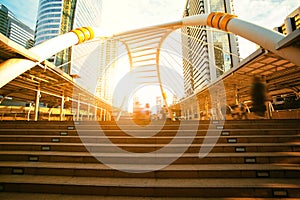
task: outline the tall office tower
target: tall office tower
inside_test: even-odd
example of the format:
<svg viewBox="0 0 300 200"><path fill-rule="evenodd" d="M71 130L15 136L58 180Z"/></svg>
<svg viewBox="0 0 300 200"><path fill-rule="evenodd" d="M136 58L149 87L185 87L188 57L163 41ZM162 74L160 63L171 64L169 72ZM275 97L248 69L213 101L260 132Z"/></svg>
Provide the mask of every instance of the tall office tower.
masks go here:
<svg viewBox="0 0 300 200"><path fill-rule="evenodd" d="M64 1L62 6L63 6L61 19L60 22L60 29L59 34L63 34L69 32L73 27L74 18L76 5L77 0L66 0ZM71 47L66 49L56 54L55 59L55 65L62 69L64 71L69 74L72 72L70 72L71 66L71 62L69 62L71 59Z"/></svg>
<svg viewBox="0 0 300 200"><path fill-rule="evenodd" d="M49 39L56 37L60 32L60 25L62 14L62 7L63 3L62 0L40 0L39 2L37 18L36 24L35 37L35 44L33 45L37 45ZM50 62L54 62L55 58L55 56L52 57L48 59Z"/></svg>
<svg viewBox="0 0 300 200"><path fill-rule="evenodd" d="M79 74L84 81L83 75L89 82L89 78L99 74L103 66L101 66L101 60L100 56L101 48L101 42L91 42L82 44L71 47L71 65L70 74ZM89 26L90 27L99 27L101 23L102 13L102 0L88 0L90 1L82 0L77 0L76 5L74 16L72 29L76 29L76 28ZM93 92L97 92L95 90L96 87L94 82Z"/></svg>
<svg viewBox="0 0 300 200"><path fill-rule="evenodd" d="M36 28L36 36L35 34L36 41L36 45L44 41L57 36L57 35L66 33L73 29L84 26L96 27L100 25L102 4L102 0L88 0L90 1L82 0L40 0L39 5ZM54 56L50 61L60 68L65 72L69 74L79 74L80 70L83 65L91 64L99 66L99 62L93 58L93 64L90 58L92 52L96 53L96 44L83 44L66 49L59 53ZM93 73L91 69L89 73ZM86 57L89 56L89 59Z"/></svg>
<svg viewBox="0 0 300 200"><path fill-rule="evenodd" d="M290 34L291 33L297 29L300 29L300 6L297 8L292 12L288 15L284 21L284 23L279 27L275 27L274 30L275 30L286 35Z"/></svg>
<svg viewBox="0 0 300 200"><path fill-rule="evenodd" d="M0 33L1 33L13 41L26 48L28 48L32 47L32 42L34 38L34 31L15 17L13 13L6 7L4 5L0 4Z"/></svg>
<svg viewBox="0 0 300 200"><path fill-rule="evenodd" d="M216 79L225 72L234 66L239 62L237 38L232 34L227 33L205 26L193 26L191 27L186 27L182 28L182 39L183 65L184 87L186 96L189 96L195 93L195 91L200 90ZM213 12L220 12L233 13L232 0L187 0L183 17L201 14L207 14Z"/></svg>
<svg viewBox="0 0 300 200"><path fill-rule="evenodd" d="M36 24L35 37L35 45L39 44L44 41L52 38L57 36L60 32L60 24L62 13L62 7L63 3L62 0L40 0L39 2L37 18Z"/></svg>
<svg viewBox="0 0 300 200"><path fill-rule="evenodd" d="M0 33L4 34L2 35L8 36L9 26L9 19L8 15L9 11L8 8L1 4L0 5Z"/></svg>
<svg viewBox="0 0 300 200"><path fill-rule="evenodd" d="M113 40L108 40L100 45L100 52L99 56L101 65L100 77L98 81L97 88L97 92L98 96L99 96L110 102L112 102L114 88L117 81L115 76L116 74L116 69L117 55L118 51L117 50L117 42Z"/></svg>

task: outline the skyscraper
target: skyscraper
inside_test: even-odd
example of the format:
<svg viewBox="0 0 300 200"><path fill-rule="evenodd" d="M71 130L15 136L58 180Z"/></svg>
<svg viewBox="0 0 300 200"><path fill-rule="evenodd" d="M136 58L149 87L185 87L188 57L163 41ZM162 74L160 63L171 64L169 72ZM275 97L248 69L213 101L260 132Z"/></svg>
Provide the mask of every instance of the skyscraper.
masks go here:
<svg viewBox="0 0 300 200"><path fill-rule="evenodd" d="M0 33L1 33L6 36L8 35L8 29L9 25L8 24L8 12L9 12L7 8L4 5L0 4Z"/></svg>
<svg viewBox="0 0 300 200"><path fill-rule="evenodd" d="M68 32L73 29L74 20L76 5L77 0L64 0L62 6L63 8L61 12L62 16L61 14L60 27L59 34L63 34ZM72 72L70 72L71 68L71 62L69 62L71 59L71 47L66 49L65 49L57 54L56 53L55 60L55 65L59 67L64 71L69 74Z"/></svg>
<svg viewBox="0 0 300 200"><path fill-rule="evenodd" d="M110 101L112 98L112 82L110 78L114 73L114 63L108 63L117 56L116 49L116 43L109 41L105 42L101 41L95 41L93 42L83 43L66 49L58 53L49 60L66 73L78 77L75 81L81 86L100 97ZM102 14L102 0L40 0L37 19L36 32L35 39L37 44L61 34L63 34L80 27L84 27L88 26L93 27L99 27L101 22ZM100 77L98 79L94 77Z"/></svg>
<svg viewBox="0 0 300 200"><path fill-rule="evenodd" d="M84 26L90 26L94 27L100 25L102 4L102 0L91 0L87 1L83 0L40 0L39 4L36 27L35 40L36 40L35 45L36 45L44 41L57 36L57 35L66 33L73 29ZM83 64L83 60L86 61L83 55L91 55L87 52L91 51L92 47L85 44L74 47L66 49L59 53L54 56L50 61L60 68L65 72L69 74L77 74ZM99 61L98 66L99 68Z"/></svg>
<svg viewBox="0 0 300 200"><path fill-rule="evenodd" d="M186 98L181 103L181 114L187 119L197 119L201 118L201 112L210 112L208 108L204 111L200 111L197 100L195 102L196 94L202 89L211 83L228 70L234 66L239 62L239 56L237 38L232 34L226 33L216 29L206 26L190 26L182 28L181 32L182 34L182 45L183 65L184 87ZM183 17L202 14L207 14L214 12L233 13L233 9L232 0L187 0L184 12ZM209 98L200 100L204 102L207 102Z"/></svg>
<svg viewBox="0 0 300 200"><path fill-rule="evenodd" d="M60 25L62 13L62 7L63 3L62 0L40 0L39 2L37 18L36 24L35 37L35 45L39 44L44 41L52 38L56 36L60 33Z"/></svg>
<svg viewBox="0 0 300 200"><path fill-rule="evenodd" d="M110 102L112 102L114 88L115 86L114 84L116 72L117 52L117 42L113 40L108 40L100 45L100 54L98 55L100 60L101 66L101 70L99 76L100 77L97 84L97 88L96 88L98 96L100 96L106 100Z"/></svg>
<svg viewBox="0 0 300 200"><path fill-rule="evenodd" d="M0 5L0 33L1 33L13 41L26 48L28 48L32 47L32 43L34 36L34 31L22 22L16 18L12 12L5 6L1 4Z"/></svg>
<svg viewBox="0 0 300 200"><path fill-rule="evenodd" d="M72 55L71 60L72 65L70 73L73 74L78 74L82 66L89 66L90 71L84 71L84 73L89 73L91 74L96 73L91 69L94 68L95 70L100 68L100 59L99 57L100 45L97 41L93 43L82 44L72 47L71 53L72 51ZM94 27L99 27L101 22L102 14L102 0L91 0L87 1L83 0L77 0L76 5L74 16L72 29L75 29L79 27L83 27L87 26Z"/></svg>
<svg viewBox="0 0 300 200"><path fill-rule="evenodd" d="M186 95L187 96L194 94L196 90L200 90L239 62L237 40L233 34L225 33L209 27L203 26L194 26L192 27L186 27L182 28L183 59L184 87ZM207 14L213 12L220 12L233 13L232 0L187 0L183 16L184 17L201 14Z"/></svg>

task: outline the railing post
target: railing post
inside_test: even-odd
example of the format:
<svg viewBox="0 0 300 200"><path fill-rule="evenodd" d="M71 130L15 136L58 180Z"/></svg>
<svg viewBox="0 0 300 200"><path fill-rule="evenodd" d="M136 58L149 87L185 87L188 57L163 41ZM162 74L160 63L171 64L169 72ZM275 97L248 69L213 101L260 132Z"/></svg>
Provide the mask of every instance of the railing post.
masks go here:
<svg viewBox="0 0 300 200"><path fill-rule="evenodd" d="M94 107L95 111L94 109L94 120L97 121L97 116L98 106L96 104Z"/></svg>
<svg viewBox="0 0 300 200"><path fill-rule="evenodd" d="M38 86L37 89L36 97L35 102L35 111L34 120L37 121L38 119L39 105L40 97L41 93L40 90L40 86Z"/></svg>
<svg viewBox="0 0 300 200"><path fill-rule="evenodd" d="M77 104L77 108L76 117L76 121L79 121L80 115L80 99L78 99Z"/></svg>
<svg viewBox="0 0 300 200"><path fill-rule="evenodd" d="M62 96L61 100L60 113L60 121L63 121L64 115L63 110L64 112L64 105L65 97L63 93Z"/></svg>

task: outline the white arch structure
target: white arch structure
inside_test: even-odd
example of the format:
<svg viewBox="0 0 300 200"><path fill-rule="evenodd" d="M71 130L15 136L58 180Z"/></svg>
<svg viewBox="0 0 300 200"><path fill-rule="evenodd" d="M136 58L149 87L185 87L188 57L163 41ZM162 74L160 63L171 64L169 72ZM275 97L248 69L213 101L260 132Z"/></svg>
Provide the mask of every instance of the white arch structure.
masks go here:
<svg viewBox="0 0 300 200"><path fill-rule="evenodd" d="M184 26L194 26L205 25L238 35L255 43L266 49L299 66L300 66L300 49L293 46L277 49L277 44L285 37L284 35L274 31L237 18L236 16L230 14L217 12L208 14L190 16L178 21L139 29L125 32L113 35L105 35L100 29L87 27L79 28L68 33L60 35L34 47L28 50L34 55L31 59L26 59L14 58L7 60L0 64L0 88L2 87L12 80L41 62L64 49L89 40L103 38L114 38L123 42L127 49L131 67L134 65L132 53L134 50L130 45L130 43L144 42L154 37L158 37L157 46L155 50L155 56L154 60L156 69L158 74L158 79L160 79L159 72L159 57L161 44L170 32Z"/></svg>

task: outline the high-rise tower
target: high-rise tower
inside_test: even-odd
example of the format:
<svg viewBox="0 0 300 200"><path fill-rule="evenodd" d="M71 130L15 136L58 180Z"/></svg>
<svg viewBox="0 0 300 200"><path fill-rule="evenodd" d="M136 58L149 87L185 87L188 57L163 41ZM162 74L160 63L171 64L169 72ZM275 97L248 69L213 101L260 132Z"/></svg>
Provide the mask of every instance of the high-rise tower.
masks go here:
<svg viewBox="0 0 300 200"><path fill-rule="evenodd" d="M62 9L63 1L61 0L40 0L39 2L37 18L36 24L35 37L35 45L39 44L44 41L52 38L56 36L60 33L60 25L62 13Z"/></svg>
<svg viewBox="0 0 300 200"><path fill-rule="evenodd" d="M111 77L114 73L114 63L108 63L116 57L116 44L112 42L96 41L91 41L93 42L84 43L65 49L54 56L50 60L58 67L68 74L73 75L78 78L74 80L80 85L91 92L107 100L112 100L112 92ZM102 14L102 0L40 0L36 29L36 45L42 42L58 35L63 34L80 27L99 27L101 22Z"/></svg>
<svg viewBox="0 0 300 200"><path fill-rule="evenodd" d="M73 29L84 26L96 27L100 25L102 4L102 0L91 0L87 1L83 0L40 0L39 5L36 27L35 40L36 40L35 45L52 38L57 36L57 35L66 33ZM91 54L89 52L93 49L90 45L78 45L78 46L66 49L49 59L52 62L58 67L68 74L78 74L81 67L88 60L84 57ZM95 61L93 63L97 64L99 68L99 62Z"/></svg>
<svg viewBox="0 0 300 200"><path fill-rule="evenodd" d="M182 28L183 60L184 85L186 96L193 95L195 91L201 89L216 79L239 62L237 38L232 34L227 33L205 26L195 26L191 27L186 27ZM207 14L213 12L220 12L233 13L232 0L187 0L183 16L184 17L201 14Z"/></svg>
<svg viewBox="0 0 300 200"><path fill-rule="evenodd" d="M72 64L70 72L71 74L86 73L92 75L95 73L92 69L98 70L101 66L100 65L100 61L99 54L101 46L98 42L83 44L74 46L71 50L72 54L71 61ZM76 28L89 26L94 28L95 27L99 27L101 22L102 14L102 0L91 0L87 1L83 0L77 0L76 7L73 20L73 24L72 29L76 29ZM81 70L82 66L89 66L89 70Z"/></svg>
<svg viewBox="0 0 300 200"><path fill-rule="evenodd" d="M1 4L0 5L0 33L1 33L6 36L8 35L8 26L9 28L8 19L9 21L8 12L9 12L8 8Z"/></svg>
<svg viewBox="0 0 300 200"><path fill-rule="evenodd" d="M101 44L100 47L100 52L99 56L101 65L102 65L101 70L99 76L100 77L98 81L96 90L97 94L106 100L110 102L112 102L113 98L113 93L115 85L116 65L118 53L117 50L117 42L112 40L107 40L106 42Z"/></svg>
<svg viewBox="0 0 300 200"><path fill-rule="evenodd" d="M16 18L12 12L5 6L1 4L0 5L0 33L1 33L13 41L26 48L28 48L32 47L32 43L34 36L34 31L22 22Z"/></svg>

